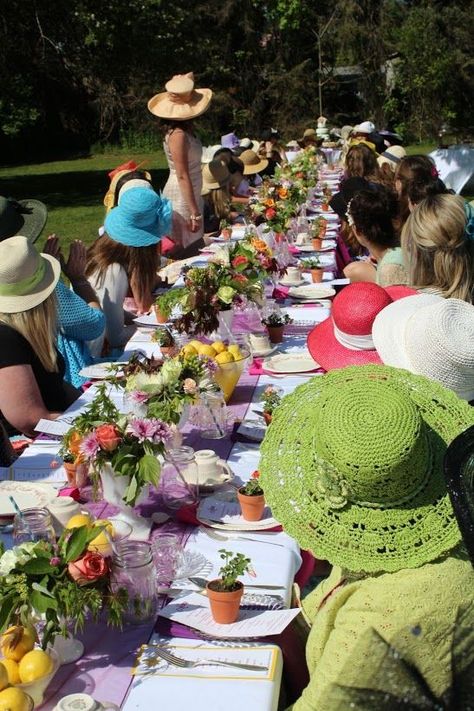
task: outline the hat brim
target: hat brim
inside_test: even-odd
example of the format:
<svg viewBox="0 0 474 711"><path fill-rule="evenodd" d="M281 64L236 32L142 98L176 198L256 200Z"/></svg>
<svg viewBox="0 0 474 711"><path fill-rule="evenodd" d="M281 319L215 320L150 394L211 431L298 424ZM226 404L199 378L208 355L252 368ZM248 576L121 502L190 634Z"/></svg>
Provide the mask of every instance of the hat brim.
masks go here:
<svg viewBox="0 0 474 711"><path fill-rule="evenodd" d="M269 161L266 159L261 159L258 164L250 165L244 165L244 169L243 174L248 175L256 174L268 167Z"/></svg>
<svg viewBox="0 0 474 711"><path fill-rule="evenodd" d="M0 296L0 312L7 313L17 313L27 311L37 306L47 299L54 290L60 277L61 271L61 267L59 261L50 255L41 253L40 256L46 262L45 267L45 273L43 279L34 289L30 294L14 296Z"/></svg>
<svg viewBox="0 0 474 711"><path fill-rule="evenodd" d="M230 181L230 176L223 181L219 182L215 181L213 182L203 182L201 193L202 196L209 194L213 190L226 187Z"/></svg>
<svg viewBox="0 0 474 711"><path fill-rule="evenodd" d="M190 120L204 113L209 106L213 93L211 89L194 89L190 101L186 103L180 104L171 101L168 92L162 92L152 97L148 102L148 109L154 115L160 118L178 121Z"/></svg>
<svg viewBox="0 0 474 711"><path fill-rule="evenodd" d="M307 341L307 347L315 361L320 364L323 369L327 371L346 367L350 365L381 364L382 360L375 349L371 350L354 350L346 348L338 342L334 334L334 323L332 317L330 316L318 325L308 334Z"/></svg>
<svg viewBox="0 0 474 711"><path fill-rule="evenodd" d="M26 212L21 212L21 218L23 219L23 223L16 234L20 234L28 239L32 243L36 242L40 235L46 223L47 217L47 209L45 204L38 200L33 199L18 200L19 203Z"/></svg>
<svg viewBox="0 0 474 711"><path fill-rule="evenodd" d="M461 536L446 489L443 473L443 458L449 443L461 432L474 423L474 412L468 404L440 385L423 377L385 366L367 366L338 370L321 377L315 377L286 397L276 410L261 447L260 473L263 489L274 516L303 549L311 550L318 557L349 570L368 573L389 572L421 566L445 554L461 542ZM431 456L431 465L424 487L409 501L392 508L376 508L349 502L340 508L331 507L325 497L314 487L314 466L311 455L318 435L314 414L319 398L327 387L344 387L344 383L360 379L366 382L369 378L405 386L425 423Z"/></svg>
<svg viewBox="0 0 474 711"><path fill-rule="evenodd" d="M137 247L145 247L160 243L163 236L159 230L160 222L158 217L154 224L145 229L134 225L125 224L122 214L118 208L116 207L107 214L104 226L106 234L113 240L126 246Z"/></svg>

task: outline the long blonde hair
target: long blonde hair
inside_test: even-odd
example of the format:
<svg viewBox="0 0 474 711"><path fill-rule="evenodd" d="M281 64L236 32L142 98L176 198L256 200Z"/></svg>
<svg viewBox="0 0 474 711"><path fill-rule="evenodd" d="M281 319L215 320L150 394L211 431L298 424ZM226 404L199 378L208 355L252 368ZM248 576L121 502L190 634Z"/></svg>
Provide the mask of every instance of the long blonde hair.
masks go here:
<svg viewBox="0 0 474 711"><path fill-rule="evenodd" d="M228 219L230 214L230 199L227 187L223 187L219 188L213 189L204 198L210 206L214 214L220 219Z"/></svg>
<svg viewBox="0 0 474 711"><path fill-rule="evenodd" d="M35 307L25 311L14 313L0 313L0 321L19 332L30 344L46 371L51 372L58 372L57 353L55 346L57 334L57 302L54 290L47 299Z"/></svg>
<svg viewBox="0 0 474 711"><path fill-rule="evenodd" d="M424 289L433 288L445 297L457 298L472 303L474 291L474 242L465 235L466 217L464 209L464 201L461 197L449 194L439 194L426 197L410 214L402 230L401 241L402 248L409 275L409 284L415 288Z"/></svg>

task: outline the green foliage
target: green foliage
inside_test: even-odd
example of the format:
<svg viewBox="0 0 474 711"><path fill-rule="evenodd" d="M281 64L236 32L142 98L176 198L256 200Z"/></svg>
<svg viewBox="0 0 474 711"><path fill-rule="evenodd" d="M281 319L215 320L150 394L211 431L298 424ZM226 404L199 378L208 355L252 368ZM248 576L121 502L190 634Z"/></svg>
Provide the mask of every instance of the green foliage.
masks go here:
<svg viewBox="0 0 474 711"><path fill-rule="evenodd" d="M224 565L219 569L220 583L220 589L229 592L237 588L237 578L248 571L251 561L250 559L245 557L242 553L235 553L221 549L219 550L220 558L224 561Z"/></svg>

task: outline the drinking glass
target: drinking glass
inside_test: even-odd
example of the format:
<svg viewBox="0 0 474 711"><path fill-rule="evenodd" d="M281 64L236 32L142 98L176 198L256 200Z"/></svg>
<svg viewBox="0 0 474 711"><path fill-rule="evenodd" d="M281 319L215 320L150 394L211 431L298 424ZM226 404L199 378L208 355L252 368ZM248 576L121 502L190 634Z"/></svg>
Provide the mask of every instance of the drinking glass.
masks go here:
<svg viewBox="0 0 474 711"><path fill-rule="evenodd" d="M168 585L175 579L183 559L183 549L177 535L170 533L162 533L155 538L152 543L153 560L156 573L156 580L161 585Z"/></svg>
<svg viewBox="0 0 474 711"><path fill-rule="evenodd" d="M169 450L165 452L164 457L165 461L162 467L160 482L160 493L166 506L171 509L176 509L182 506L196 503L199 499L198 470L194 455L194 449L188 446L181 446Z"/></svg>
<svg viewBox="0 0 474 711"><path fill-rule="evenodd" d="M201 431L201 437L205 439L220 439L226 437L227 421L227 409L223 394L220 392L216 393L208 393L202 396L202 401L199 407L199 420Z"/></svg>
<svg viewBox="0 0 474 711"><path fill-rule="evenodd" d="M116 545L116 551L113 558L111 581L111 587L114 594L123 589L127 594L127 604L123 614L123 619L130 624L141 624L155 619L157 610L156 581L151 545L145 541L124 541Z"/></svg>

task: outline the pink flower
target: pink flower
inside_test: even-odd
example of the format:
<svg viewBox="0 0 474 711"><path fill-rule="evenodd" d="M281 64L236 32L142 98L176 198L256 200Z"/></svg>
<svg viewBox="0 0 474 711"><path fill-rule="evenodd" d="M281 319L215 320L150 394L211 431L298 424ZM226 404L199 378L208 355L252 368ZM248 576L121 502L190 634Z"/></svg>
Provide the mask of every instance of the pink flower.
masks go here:
<svg viewBox="0 0 474 711"><path fill-rule="evenodd" d="M166 442L172 437L169 426L161 420L153 418L134 418L129 423L126 431L133 436L140 442L151 441L155 443Z"/></svg>
<svg viewBox="0 0 474 711"><path fill-rule="evenodd" d="M183 392L189 395L193 395L197 393L197 384L195 380L191 378L186 378L183 383Z"/></svg>
<svg viewBox="0 0 474 711"><path fill-rule="evenodd" d="M59 557L55 556L53 556L50 560L50 564L51 566L55 566L59 565L61 561Z"/></svg>
<svg viewBox="0 0 474 711"><path fill-rule="evenodd" d="M81 453L88 459L93 459L96 455L100 448L100 444L94 431L84 436L81 443L79 448Z"/></svg>
<svg viewBox="0 0 474 711"><path fill-rule="evenodd" d="M141 404L149 400L149 394L143 391L135 390L137 391L131 391L130 394L130 398L133 402L137 404Z"/></svg>
<svg viewBox="0 0 474 711"><path fill-rule="evenodd" d="M103 556L95 552L88 552L80 559L68 564L68 571L73 580L80 586L86 585L94 582L108 573L108 566Z"/></svg>

